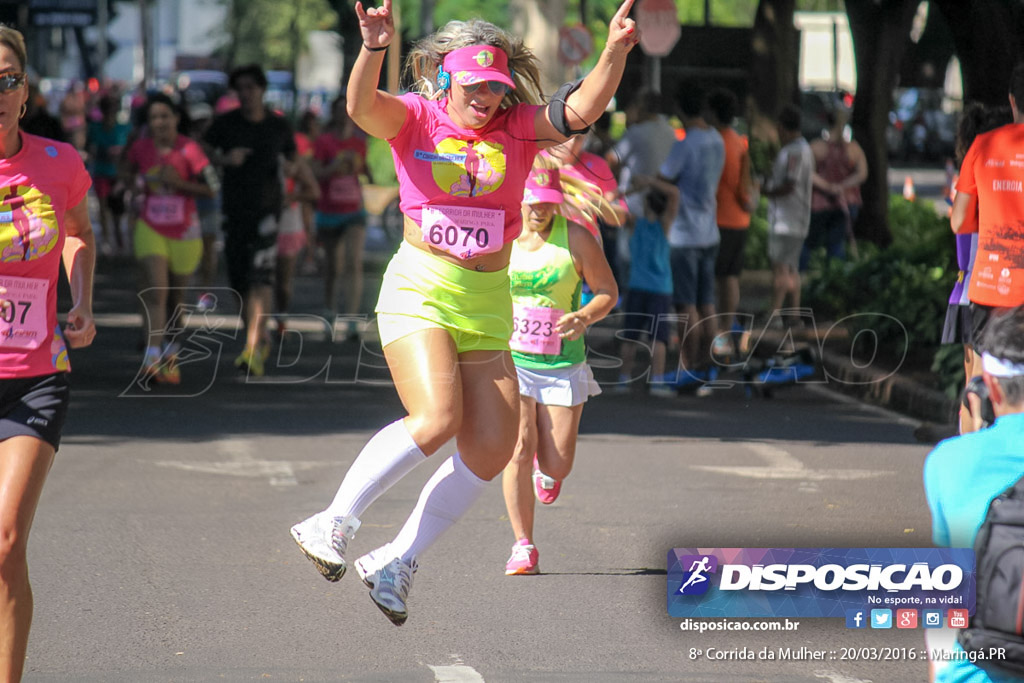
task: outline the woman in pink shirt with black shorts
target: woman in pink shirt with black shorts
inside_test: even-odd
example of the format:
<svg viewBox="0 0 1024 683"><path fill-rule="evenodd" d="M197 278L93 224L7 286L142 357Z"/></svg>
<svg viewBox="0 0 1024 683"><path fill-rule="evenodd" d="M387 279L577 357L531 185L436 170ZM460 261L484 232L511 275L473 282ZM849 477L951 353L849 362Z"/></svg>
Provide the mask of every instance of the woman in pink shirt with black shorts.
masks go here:
<svg viewBox="0 0 1024 683"><path fill-rule="evenodd" d="M26 47L21 33L0 24L0 680L20 682L32 616L32 594L28 579L27 538L44 483L58 448L69 400L67 347L78 348L90 345L96 333L92 310L92 289L96 247L85 198L91 182L80 156L72 146L19 131L19 119L27 112ZM57 314L57 284L61 261L67 273L73 302L62 331Z"/></svg>
<svg viewBox="0 0 1024 683"><path fill-rule="evenodd" d="M390 141L400 184L400 205L405 218L404 240L385 273L376 312L384 354L407 415L387 426L369 441L350 468L331 506L292 528L293 538L326 578L337 581L346 570L345 552L363 513L376 498L454 436L459 453L446 460L426 484L409 519L391 542L354 562L375 603L396 626L407 619L406 600L419 555L468 510L490 480L502 473L516 446L519 421L519 391L508 345L513 323L508 267L511 248L522 227L521 204L525 182L537 152L582 131L600 116L618 86L628 53L640 38L634 22L627 17L634 0L626 0L610 22L608 41L596 67L584 81L565 85L544 105L539 105L538 62L521 40L484 21L452 22L419 43L409 55L407 69L415 81L414 92L398 97L377 89L385 52L396 35L390 0L368 10L356 3L363 43L347 88L347 108L355 123L371 135Z"/></svg>

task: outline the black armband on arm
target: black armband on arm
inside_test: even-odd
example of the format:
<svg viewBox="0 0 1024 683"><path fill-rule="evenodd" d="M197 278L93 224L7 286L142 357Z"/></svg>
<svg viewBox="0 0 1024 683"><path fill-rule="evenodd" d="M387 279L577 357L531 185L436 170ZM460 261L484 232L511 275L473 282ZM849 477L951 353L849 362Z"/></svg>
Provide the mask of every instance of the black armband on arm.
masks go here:
<svg viewBox="0 0 1024 683"><path fill-rule="evenodd" d="M556 91L549 101L547 107L549 120L557 131L566 137L587 133L592 128L589 124L581 129L570 129L566 117L567 100L572 93L579 89L582 83L582 79L565 83Z"/></svg>

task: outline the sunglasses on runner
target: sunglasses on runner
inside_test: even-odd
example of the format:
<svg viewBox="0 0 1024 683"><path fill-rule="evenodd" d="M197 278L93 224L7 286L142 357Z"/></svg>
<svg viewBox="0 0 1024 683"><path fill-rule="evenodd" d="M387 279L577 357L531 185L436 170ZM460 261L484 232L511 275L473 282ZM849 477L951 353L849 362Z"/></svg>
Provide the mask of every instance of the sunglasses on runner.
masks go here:
<svg viewBox="0 0 1024 683"><path fill-rule="evenodd" d="M26 75L25 73L7 73L0 75L0 93L6 93L21 87L25 83Z"/></svg>
<svg viewBox="0 0 1024 683"><path fill-rule="evenodd" d="M463 88L467 94L473 94L482 86L486 84L490 92L495 94L504 96L511 88L506 84L498 81L482 81L471 85L464 85Z"/></svg>

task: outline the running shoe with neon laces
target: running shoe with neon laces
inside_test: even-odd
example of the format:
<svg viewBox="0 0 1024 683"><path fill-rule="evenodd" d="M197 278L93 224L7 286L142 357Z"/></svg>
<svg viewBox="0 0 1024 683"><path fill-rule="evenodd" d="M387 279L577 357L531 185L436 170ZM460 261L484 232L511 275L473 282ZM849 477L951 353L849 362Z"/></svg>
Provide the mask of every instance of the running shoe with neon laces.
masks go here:
<svg viewBox="0 0 1024 683"><path fill-rule="evenodd" d="M418 568L414 558L410 564L405 563L401 558L394 558L386 565L374 572L369 581L374 586L370 591L370 598L394 625L401 626L407 619L408 615L406 602L411 585L413 576Z"/></svg>
<svg viewBox="0 0 1024 683"><path fill-rule="evenodd" d="M261 364L265 364L271 354L272 346L269 340L263 340L257 347L257 354Z"/></svg>
<svg viewBox="0 0 1024 683"><path fill-rule="evenodd" d="M506 575L534 575L539 573L539 553L535 546L527 539L520 539L512 548L512 553L506 565L505 572Z"/></svg>
<svg viewBox="0 0 1024 683"><path fill-rule="evenodd" d="M234 361L234 365L242 371L256 377L261 377L265 374L264 358L262 353L258 350L246 348Z"/></svg>
<svg viewBox="0 0 1024 683"><path fill-rule="evenodd" d="M181 374L176 355L171 355L163 360L159 367L158 373L155 378L157 382L164 384L177 385L181 383Z"/></svg>
<svg viewBox="0 0 1024 683"><path fill-rule="evenodd" d="M562 483L545 474L539 470L539 463L535 454L533 463L534 469L532 477L534 485L534 490L537 500L546 505L552 504L559 496Z"/></svg>
<svg viewBox="0 0 1024 683"><path fill-rule="evenodd" d="M359 520L354 517L334 517L322 511L291 527L291 535L305 556L313 562L319 572L328 580L334 582L341 579L348 567L344 557L348 544L354 537L360 525Z"/></svg>

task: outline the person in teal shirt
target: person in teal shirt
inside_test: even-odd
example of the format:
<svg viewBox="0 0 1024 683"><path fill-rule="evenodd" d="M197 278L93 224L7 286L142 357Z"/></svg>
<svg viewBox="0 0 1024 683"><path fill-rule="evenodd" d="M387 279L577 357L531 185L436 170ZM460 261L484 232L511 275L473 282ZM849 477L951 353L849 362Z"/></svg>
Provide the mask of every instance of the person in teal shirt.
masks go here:
<svg viewBox="0 0 1024 683"><path fill-rule="evenodd" d="M978 530L984 520L991 501L1024 475L1024 327L1024 306L1011 309L1000 309L988 323L981 341L983 378L990 395L996 420L992 427L942 441L929 455L924 466L924 486L932 517L933 542L938 546L973 548ZM945 662L932 662L931 680L941 683L1004 683L1024 681L1019 677L989 673L967 660L959 644L952 641L953 631L928 631L929 647L951 647L956 655Z"/></svg>
<svg viewBox="0 0 1024 683"><path fill-rule="evenodd" d="M516 541L506 567L506 575L536 574L539 570L539 554L533 542L535 496L547 505L557 498L562 482L573 466L578 429L584 402L601 392L586 361L586 350L583 336L587 327L607 316L619 298L616 281L599 242L585 228L566 219L562 212L578 215L578 206L601 206L601 191L588 183L560 175L558 170L535 167L527 182L523 204L523 232L513 245L509 270L513 304L514 330L510 344L518 378L520 397L520 431L514 455L503 473L503 492ZM595 294L585 306L579 306L583 282ZM571 197L585 200L579 203L567 201L562 183L580 190Z"/></svg>
<svg viewBox="0 0 1024 683"><path fill-rule="evenodd" d="M667 347L670 341L673 285L669 246L667 235L677 211L680 195L678 188L673 184L653 176L639 175L634 177L631 192L643 193L644 214L631 218L630 252L632 256L628 292L625 298L625 321L620 350L621 367L618 383L612 388L615 393L629 393L632 388L632 375L637 347L645 335L651 339L651 366L648 381L650 395L660 397L674 397L677 393L665 371Z"/></svg>
<svg viewBox="0 0 1024 683"><path fill-rule="evenodd" d="M131 130L129 124L118 122L119 102L112 94L105 94L99 100L98 107L101 113L101 119L89 123L87 130L87 151L90 171L99 206L102 247L107 254L118 253L125 251L125 240L121 233L120 224L124 209L123 188L118 181L119 163Z"/></svg>

